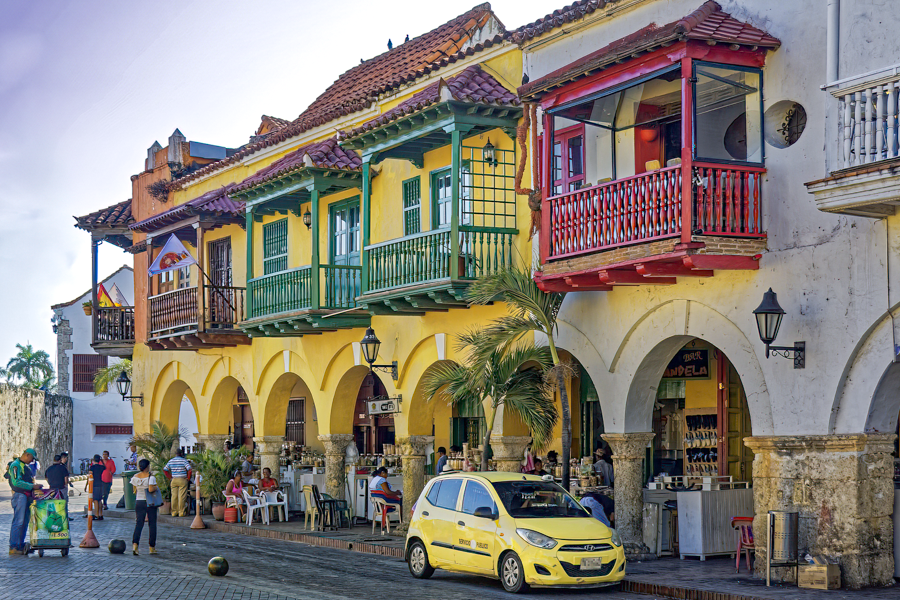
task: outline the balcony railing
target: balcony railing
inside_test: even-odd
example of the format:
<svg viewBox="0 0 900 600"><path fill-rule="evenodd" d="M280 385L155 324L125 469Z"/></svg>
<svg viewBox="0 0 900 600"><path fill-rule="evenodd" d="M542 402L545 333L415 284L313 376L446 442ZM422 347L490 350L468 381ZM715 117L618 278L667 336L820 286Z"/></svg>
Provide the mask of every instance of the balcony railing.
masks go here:
<svg viewBox="0 0 900 600"><path fill-rule="evenodd" d="M98 307L96 330L94 338L94 343L135 343L135 318L134 307Z"/></svg>
<svg viewBox="0 0 900 600"><path fill-rule="evenodd" d="M221 286L203 285L204 318L201 322L198 306L198 292L196 286L163 293L149 298L150 330L150 337L158 337L198 330L228 330L237 329L236 324L243 318L244 306L244 288Z"/></svg>
<svg viewBox="0 0 900 600"><path fill-rule="evenodd" d="M451 260L458 260L459 279L473 279L487 275L512 264L512 243L516 230L486 227L478 227L459 225L459 255L451 258L451 230L439 229L369 246L365 249L369 254L369 293L427 283L451 278Z"/></svg>
<svg viewBox="0 0 900 600"><path fill-rule="evenodd" d="M325 288L325 299L322 308L333 309L347 309L356 307L356 298L361 292L361 267L357 265L322 265L321 269L324 275Z"/></svg>
<svg viewBox="0 0 900 600"><path fill-rule="evenodd" d="M189 287L163 293L149 298L150 330L150 337L159 336L197 328L199 324L198 313L198 299L196 287Z"/></svg>
<svg viewBox="0 0 900 600"><path fill-rule="evenodd" d="M900 97L900 67L893 67L886 70L849 79L830 86L829 90L838 100L838 119L839 141L837 166L837 170L864 165L883 160L898 158L900 154Z"/></svg>
<svg viewBox="0 0 900 600"><path fill-rule="evenodd" d="M249 297L248 318L255 318L284 312L307 309L311 306L311 269L308 265L294 269L270 274L253 279L248 282Z"/></svg>
<svg viewBox="0 0 900 600"><path fill-rule="evenodd" d="M764 168L695 162L692 177L682 164L609 182L552 197L548 201L550 213L550 260L616 248L621 246L681 236L683 214L683 177L691 177L692 200L689 206L692 232L730 236L758 237L764 235L761 228L760 183Z"/></svg>

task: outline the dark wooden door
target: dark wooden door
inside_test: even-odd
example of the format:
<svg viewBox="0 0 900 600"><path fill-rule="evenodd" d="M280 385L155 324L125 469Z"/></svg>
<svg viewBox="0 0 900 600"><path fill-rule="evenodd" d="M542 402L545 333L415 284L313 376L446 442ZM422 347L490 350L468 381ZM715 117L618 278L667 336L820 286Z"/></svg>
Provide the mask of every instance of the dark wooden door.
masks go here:
<svg viewBox="0 0 900 600"><path fill-rule="evenodd" d="M206 295L207 308L209 315L207 322L210 327L221 328L230 328L235 321L235 296L231 289L232 283L232 253L230 237L209 242L208 247L210 284L212 288Z"/></svg>

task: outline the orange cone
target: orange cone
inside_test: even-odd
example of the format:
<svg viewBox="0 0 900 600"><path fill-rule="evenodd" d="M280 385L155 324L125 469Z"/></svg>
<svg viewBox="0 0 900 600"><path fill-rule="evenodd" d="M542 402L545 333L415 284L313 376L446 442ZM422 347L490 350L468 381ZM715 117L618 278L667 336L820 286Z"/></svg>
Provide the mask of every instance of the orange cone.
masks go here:
<svg viewBox="0 0 900 600"><path fill-rule="evenodd" d="M198 470L195 477L196 499L195 517L191 525L191 529L204 529L206 526L200 514L201 503L200 490L200 475Z"/></svg>
<svg viewBox="0 0 900 600"><path fill-rule="evenodd" d="M93 479L89 479L89 492L91 496L88 500L88 517L87 530L83 539L79 546L81 548L98 548L101 546L92 530L93 510Z"/></svg>

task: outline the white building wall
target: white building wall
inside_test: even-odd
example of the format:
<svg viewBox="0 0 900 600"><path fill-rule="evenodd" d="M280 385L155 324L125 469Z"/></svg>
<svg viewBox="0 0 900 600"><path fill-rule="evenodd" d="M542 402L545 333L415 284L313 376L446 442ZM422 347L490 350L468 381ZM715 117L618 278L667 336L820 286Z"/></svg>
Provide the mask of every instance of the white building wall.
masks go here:
<svg viewBox="0 0 900 600"><path fill-rule="evenodd" d="M780 49L768 53L764 70L764 110L785 99L803 104L809 122L798 143L784 150L765 144L767 174L764 180L762 206L769 245L757 271L717 272L713 278L681 278L672 286L617 287L613 291L570 293L560 316L568 325L560 329L560 346L571 350L586 367L600 393L607 430L613 432L650 430L650 410L644 405L655 393L657 381L639 376L668 358L653 355L657 345L674 336L698 336L721 344L747 387L754 435L798 435L864 431L874 387L887 367L883 351L863 372L847 377L857 353L871 358L874 349L859 350L889 307L886 258L890 254L892 303L899 302L900 216L883 221L821 213L803 183L823 177L825 163L827 94L819 88L825 83L825 0L764 1L720 0L723 10L774 35L783 42ZM524 44L526 70L532 81L651 23L662 25L686 16L700 6L703 0L658 0L646 2L580 30L577 23L563 29L575 32L555 39L562 27ZM885 66L896 53L896 34L900 11L890 11L888 3L871 0L844 0L841 49L856 58L842 58L842 78L851 67L861 72ZM798 340L807 342L806 369L795 370L791 361L778 357L766 359L752 313L770 286L787 312L775 344L789 346ZM842 417L835 414L846 384L863 379L869 383L841 404ZM890 14L873 21L864 17L877 7ZM881 334L879 344L891 337Z"/></svg>
<svg viewBox="0 0 900 600"><path fill-rule="evenodd" d="M91 295L89 291L68 305L56 311L67 321L72 329L72 349L66 351L69 357L68 389L66 393L73 398L73 449L70 458L70 470L76 473L80 471L80 460L108 450L116 465L118 473L123 470L124 462L131 454L127 447L130 435L99 435L95 433L97 425L133 425L131 402L124 402L114 387L108 392L95 397L94 393L72 391L74 384L74 366L73 355L78 354L96 354L91 345L91 317L84 314L81 302L90 301ZM133 271L129 268L122 268L103 283L108 291L115 283L128 301L133 303ZM109 357L108 364L113 364L120 359Z"/></svg>

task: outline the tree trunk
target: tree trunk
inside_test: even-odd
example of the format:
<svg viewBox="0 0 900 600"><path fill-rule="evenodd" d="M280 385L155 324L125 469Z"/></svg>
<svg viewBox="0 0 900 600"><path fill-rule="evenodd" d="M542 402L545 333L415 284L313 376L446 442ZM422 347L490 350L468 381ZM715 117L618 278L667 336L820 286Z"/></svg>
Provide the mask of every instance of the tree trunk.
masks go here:
<svg viewBox="0 0 900 600"><path fill-rule="evenodd" d="M557 378L560 395L562 412L562 461L563 465L562 482L562 487L568 491L570 488L570 463L572 438L570 405L565 384L565 376L562 369L557 369Z"/></svg>
<svg viewBox="0 0 900 600"><path fill-rule="evenodd" d="M481 465L480 469L484 472L488 470L488 450L490 446L490 439L494 424L496 413L498 409L498 405L494 405L492 411L490 422L486 428L486 432L484 438L482 450Z"/></svg>

